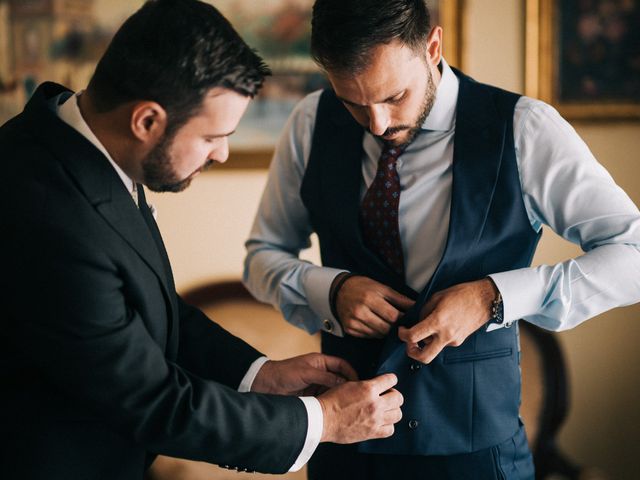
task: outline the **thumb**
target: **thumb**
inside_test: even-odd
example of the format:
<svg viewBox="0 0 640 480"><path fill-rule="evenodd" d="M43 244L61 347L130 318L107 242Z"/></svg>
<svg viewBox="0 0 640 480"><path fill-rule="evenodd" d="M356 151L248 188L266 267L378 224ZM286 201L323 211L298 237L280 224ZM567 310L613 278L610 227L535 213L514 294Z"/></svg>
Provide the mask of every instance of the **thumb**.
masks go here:
<svg viewBox="0 0 640 480"><path fill-rule="evenodd" d="M397 384L398 380L395 374L390 373L384 374L367 381L372 384L374 392L379 395L390 389Z"/></svg>
<svg viewBox="0 0 640 480"><path fill-rule="evenodd" d="M326 369L331 372L338 374L345 378L345 379L354 381L358 379L358 375L351 365L345 360L341 358L327 355L322 355L325 362Z"/></svg>
<svg viewBox="0 0 640 480"><path fill-rule="evenodd" d="M401 341L406 343L410 343L410 338L411 330L405 327L401 326L398 329L398 337Z"/></svg>

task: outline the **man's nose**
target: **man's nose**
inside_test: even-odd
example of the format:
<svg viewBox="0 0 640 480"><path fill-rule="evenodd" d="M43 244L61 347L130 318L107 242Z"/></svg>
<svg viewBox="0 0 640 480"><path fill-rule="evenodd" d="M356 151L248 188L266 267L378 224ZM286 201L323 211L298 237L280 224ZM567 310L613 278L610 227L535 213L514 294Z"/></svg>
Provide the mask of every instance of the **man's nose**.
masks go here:
<svg viewBox="0 0 640 480"><path fill-rule="evenodd" d="M379 136L383 134L387 129L389 125L389 119L388 114L386 110L383 106L374 105L369 108L369 129L372 134Z"/></svg>
<svg viewBox="0 0 640 480"><path fill-rule="evenodd" d="M225 137L219 145L215 149L210 152L209 159L210 159L219 163L224 163L227 161L229 154L229 146L228 139Z"/></svg>

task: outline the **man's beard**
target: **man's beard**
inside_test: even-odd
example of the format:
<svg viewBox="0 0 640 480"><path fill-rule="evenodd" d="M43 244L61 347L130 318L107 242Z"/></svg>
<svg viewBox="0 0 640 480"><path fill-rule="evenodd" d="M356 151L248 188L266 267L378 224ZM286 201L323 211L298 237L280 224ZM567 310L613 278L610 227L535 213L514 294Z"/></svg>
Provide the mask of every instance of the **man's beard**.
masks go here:
<svg viewBox="0 0 640 480"><path fill-rule="evenodd" d="M184 179L180 180L172 166L171 157L169 153L175 134L171 132L167 132L159 142L144 159L142 164L144 183L150 190L157 192L180 192L186 189L190 184L193 178L192 175Z"/></svg>
<svg viewBox="0 0 640 480"><path fill-rule="evenodd" d="M394 141L387 141L382 137L388 136L407 129L408 133L406 138L397 142L397 146L410 144L415 138L420 131L425 121L432 109L436 98L436 86L433 80L433 76L430 69L427 67L427 86L424 98L421 107L421 113L413 124L413 126L401 126L388 128L379 138L388 143L396 144Z"/></svg>

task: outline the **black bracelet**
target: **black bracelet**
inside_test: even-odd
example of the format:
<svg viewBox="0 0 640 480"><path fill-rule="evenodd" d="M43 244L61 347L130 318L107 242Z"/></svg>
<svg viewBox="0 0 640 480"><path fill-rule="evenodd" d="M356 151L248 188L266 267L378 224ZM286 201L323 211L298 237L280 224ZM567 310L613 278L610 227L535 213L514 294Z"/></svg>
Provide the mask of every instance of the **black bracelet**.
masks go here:
<svg viewBox="0 0 640 480"><path fill-rule="evenodd" d="M336 306L337 295L344 284L348 279L358 275L353 273L348 272L343 274L334 287L330 290L330 309L332 314L337 321L341 324L337 311L337 304Z"/></svg>

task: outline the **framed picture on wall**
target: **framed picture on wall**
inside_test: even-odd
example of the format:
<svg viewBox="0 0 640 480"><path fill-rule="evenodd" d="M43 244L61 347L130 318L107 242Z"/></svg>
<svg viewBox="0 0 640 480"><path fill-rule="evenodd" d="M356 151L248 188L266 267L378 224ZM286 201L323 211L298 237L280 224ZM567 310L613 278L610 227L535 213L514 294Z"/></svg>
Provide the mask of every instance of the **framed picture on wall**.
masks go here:
<svg viewBox="0 0 640 480"><path fill-rule="evenodd" d="M45 80L57 81L75 90L82 88L87 84L97 61L121 22L143 4L143 0L88 0L58 3L41 0L0 0L0 123L18 113L37 84ZM266 168L269 164L278 137L295 105L308 93L328 85L324 75L309 55L311 13L314 0L270 0L266 2L251 0L205 0L220 10L231 22L250 46L256 49L272 69L273 75L250 106L235 134L231 138L231 160L221 168ZM462 31L461 25L464 0L427 0L432 16L432 25L442 25L444 32L444 54L448 63L461 68Z"/></svg>
<svg viewBox="0 0 640 480"><path fill-rule="evenodd" d="M526 94L543 100L555 106L566 118L590 120L621 119L640 119L640 0L526 0Z"/></svg>
<svg viewBox="0 0 640 480"><path fill-rule="evenodd" d="M275 144L294 106L306 95L320 88L327 87L328 83L320 69L312 60L309 54L311 15L313 0L272 0L268 2L258 3L253 0L213 0L212 2L231 22L248 44L257 50L271 68L273 73L258 96L251 103L236 132L230 140L230 151L231 159L223 168L265 168L269 165ZM432 24L444 26L444 54L451 65L460 66L462 40L460 32L462 0L427 0L432 16Z"/></svg>

